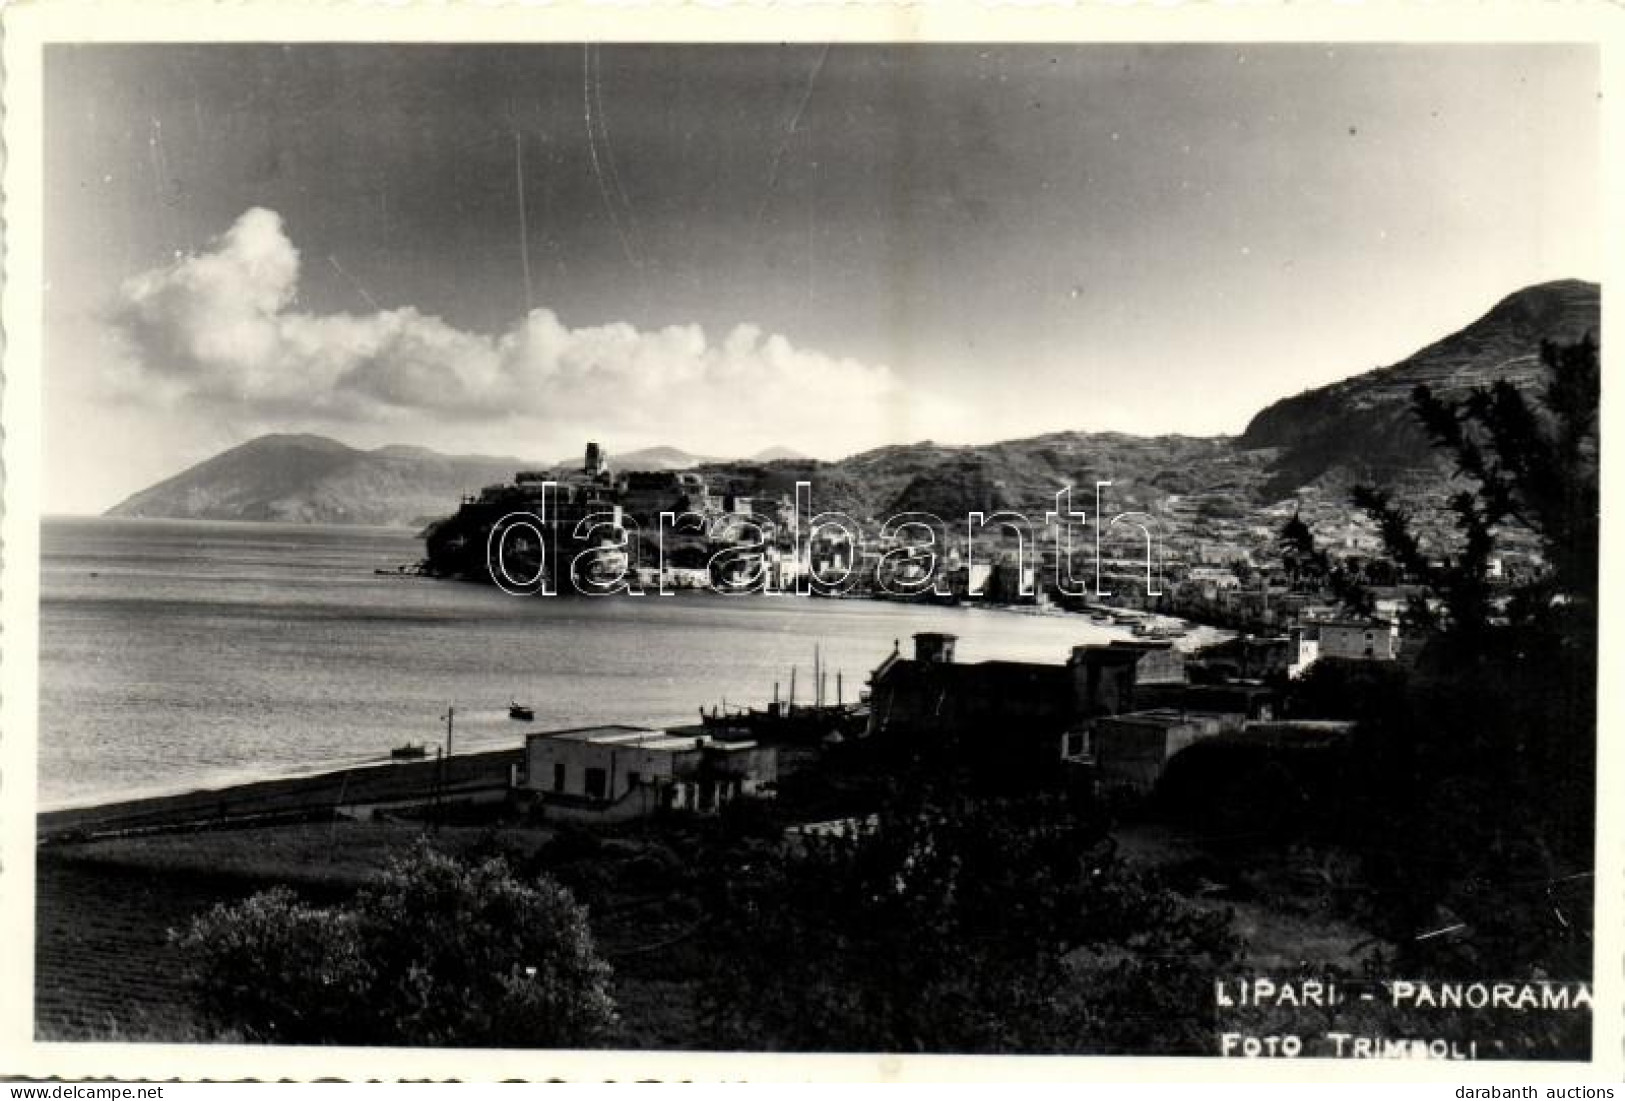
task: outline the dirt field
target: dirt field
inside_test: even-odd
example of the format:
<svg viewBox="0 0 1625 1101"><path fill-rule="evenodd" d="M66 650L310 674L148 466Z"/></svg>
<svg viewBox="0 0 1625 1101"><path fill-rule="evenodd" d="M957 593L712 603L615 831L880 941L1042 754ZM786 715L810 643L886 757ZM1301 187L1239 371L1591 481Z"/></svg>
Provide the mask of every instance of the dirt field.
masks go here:
<svg viewBox="0 0 1625 1101"><path fill-rule="evenodd" d="M251 890L214 881L187 883L180 877L157 878L142 872L43 859L38 863L35 967L36 1031L38 1039L182 1039L196 1031L176 971L177 962L167 944L167 930L185 925L193 915L220 901L242 896Z"/></svg>
<svg viewBox="0 0 1625 1101"><path fill-rule="evenodd" d="M217 903L235 901L275 884L288 884L316 903L341 901L424 834L416 823L340 823L209 830L112 838L42 847L37 860L36 1031L40 1040L211 1040L191 1017L168 934ZM617 966L617 999L623 1007L624 1046L657 1048L693 1043L692 994L684 983L661 977L658 957L647 949L681 934L687 922L674 923L661 913L660 899L628 894L592 917L602 950ZM454 853L497 846L520 857L534 853L553 836L547 828L501 829L448 827L433 834L435 845Z"/></svg>

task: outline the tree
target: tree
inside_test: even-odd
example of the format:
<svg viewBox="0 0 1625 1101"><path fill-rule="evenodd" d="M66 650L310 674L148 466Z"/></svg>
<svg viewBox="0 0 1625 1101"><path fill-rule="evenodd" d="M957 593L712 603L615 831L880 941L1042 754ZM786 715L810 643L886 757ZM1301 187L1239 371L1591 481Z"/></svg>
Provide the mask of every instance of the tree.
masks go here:
<svg viewBox="0 0 1625 1101"><path fill-rule="evenodd" d="M608 966L597 954L583 910L564 889L546 878L520 882L499 857L470 865L422 845L392 862L379 882L366 888L347 906L315 909L281 887L236 904L216 906L176 937L201 1015L213 1025L263 1042L541 1047L581 1046L605 1040L616 1019Z"/></svg>
<svg viewBox="0 0 1625 1101"><path fill-rule="evenodd" d="M1442 619L1423 601L1412 612L1429 627L1448 627L1458 648L1471 651L1484 641L1495 611L1487 570L1499 528L1509 523L1523 526L1538 536L1549 568L1542 578L1525 586L1507 606L1514 626L1555 629L1578 639L1594 633L1599 560L1600 504L1597 431L1600 396L1599 345L1589 336L1570 346L1543 341L1539 355L1548 377L1537 401L1503 378L1452 403L1439 397L1425 384L1415 387L1412 406L1437 447L1453 456L1456 473L1470 483L1447 501L1460 537L1455 552L1431 557L1413 530L1412 518L1384 490L1357 486L1353 500L1379 525L1387 552L1400 568L1439 597L1445 613Z"/></svg>
<svg viewBox="0 0 1625 1101"><path fill-rule="evenodd" d="M1502 381L1450 402L1419 385L1413 406L1436 445L1450 456L1464 485L1446 501L1458 536L1449 547L1426 547L1410 515L1387 491L1361 486L1353 498L1377 523L1392 565L1423 592L1413 600L1409 618L1432 632L1417 678L1376 715L1362 717L1378 810L1362 827L1381 919L1424 964L1480 973L1487 967L1589 975L1591 907L1573 896L1588 887L1594 854L1597 646L1599 355L1590 337L1570 346L1542 343L1540 357L1548 379L1537 395ZM1538 537L1549 568L1536 580L1497 592L1488 569L1499 535L1516 524ZM1466 936L1418 942L1414 935L1446 918L1469 930Z"/></svg>
<svg viewBox="0 0 1625 1101"><path fill-rule="evenodd" d="M1277 544L1291 587L1297 589L1306 585L1323 586L1329 590L1335 599L1354 615L1370 615L1374 609L1374 601L1363 583L1362 572L1350 562L1335 560L1323 549L1317 547L1311 529L1295 512L1277 535Z"/></svg>

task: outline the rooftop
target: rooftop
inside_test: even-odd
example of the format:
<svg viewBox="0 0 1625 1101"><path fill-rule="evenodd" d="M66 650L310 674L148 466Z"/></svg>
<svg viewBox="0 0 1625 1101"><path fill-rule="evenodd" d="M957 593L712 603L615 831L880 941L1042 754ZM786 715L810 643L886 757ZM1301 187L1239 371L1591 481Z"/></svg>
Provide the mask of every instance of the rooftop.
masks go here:
<svg viewBox="0 0 1625 1101"><path fill-rule="evenodd" d="M692 749L698 746L736 750L753 747L754 743L736 742L720 743L707 736L621 725L609 725L564 730L531 732L526 735L527 743L536 739L559 740L669 752Z"/></svg>
<svg viewBox="0 0 1625 1101"><path fill-rule="evenodd" d="M1344 743L1353 733L1357 725L1349 721L1297 719L1247 723L1243 730L1222 735L1223 740L1230 743L1305 749L1315 748L1330 749Z"/></svg>
<svg viewBox="0 0 1625 1101"><path fill-rule="evenodd" d="M1105 717L1102 722L1123 723L1161 729L1210 719L1222 721L1230 717L1222 713L1173 708L1155 708Z"/></svg>
<svg viewBox="0 0 1625 1101"><path fill-rule="evenodd" d="M1068 666L1058 663L1053 663L990 659L972 662L941 662L921 661L892 654L872 674L873 679L882 679L889 675L912 675L951 678L959 681L974 680L1006 680L1024 678L1048 678L1064 680L1070 677Z"/></svg>
<svg viewBox="0 0 1625 1101"><path fill-rule="evenodd" d="M1319 619L1304 619L1297 625L1301 628L1333 628L1367 630L1377 630L1390 628L1391 624L1388 620L1377 618L1367 620L1363 619L1335 618Z"/></svg>
<svg viewBox="0 0 1625 1101"><path fill-rule="evenodd" d="M1305 732L1346 733L1355 729L1357 725L1354 721L1348 720L1314 719L1291 719L1253 722L1247 724L1247 730L1268 733L1273 733L1297 731Z"/></svg>

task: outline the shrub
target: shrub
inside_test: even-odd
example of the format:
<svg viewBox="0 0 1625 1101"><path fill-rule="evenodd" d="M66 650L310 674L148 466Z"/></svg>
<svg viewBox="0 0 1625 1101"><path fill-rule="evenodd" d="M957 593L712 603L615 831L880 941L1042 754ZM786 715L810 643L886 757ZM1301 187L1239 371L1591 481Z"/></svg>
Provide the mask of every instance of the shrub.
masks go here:
<svg viewBox="0 0 1625 1101"><path fill-rule="evenodd" d="M211 1026L262 1042L450 1046L564 1047L590 1044L605 1039L616 1020L608 966L597 954L584 912L565 889L545 877L527 883L516 878L500 857L469 864L420 845L347 906L315 909L281 887L202 915L174 941L186 957L186 971L200 1014Z"/></svg>
<svg viewBox="0 0 1625 1101"><path fill-rule="evenodd" d="M287 1043L320 1043L344 1028L345 1021L371 978L362 953L354 914L315 908L300 901L289 888L279 887L231 905L221 904L194 920L187 931L173 939L185 957L200 1016L217 1029L238 1031L251 1040Z"/></svg>
<svg viewBox="0 0 1625 1101"><path fill-rule="evenodd" d="M515 878L501 858L470 866L426 847L393 864L381 883L362 892L357 905L358 927L375 975L370 993L386 1032L379 1042L458 1046L578 1046L600 1040L616 1018L609 990L610 968L597 955L585 913L566 889L544 877L526 885Z"/></svg>

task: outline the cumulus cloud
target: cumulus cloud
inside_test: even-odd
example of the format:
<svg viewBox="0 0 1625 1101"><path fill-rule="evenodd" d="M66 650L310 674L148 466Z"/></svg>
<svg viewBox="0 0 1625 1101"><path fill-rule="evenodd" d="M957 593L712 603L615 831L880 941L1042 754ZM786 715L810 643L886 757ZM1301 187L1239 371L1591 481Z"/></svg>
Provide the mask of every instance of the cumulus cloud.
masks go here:
<svg viewBox="0 0 1625 1101"><path fill-rule="evenodd" d="M113 320L131 350L135 381L204 405L224 406L268 420L385 421L430 417L472 422L513 417L545 427L654 439L702 439L699 426L711 426L719 439L767 440L813 449L819 434L837 433L842 444L856 446L907 438L922 411L890 369L796 347L785 338L744 324L714 341L697 324L645 330L623 323L570 329L549 309L535 309L510 331L495 335L466 332L413 308L320 315L296 309L300 258L277 213L257 207L246 212L205 251L130 278L121 287Z"/></svg>

